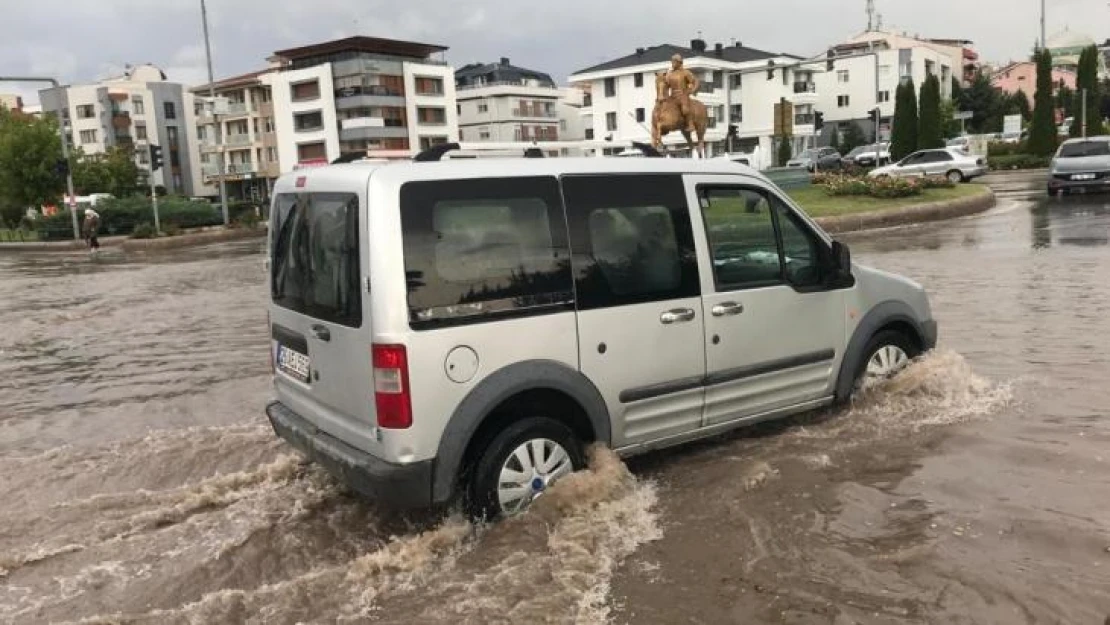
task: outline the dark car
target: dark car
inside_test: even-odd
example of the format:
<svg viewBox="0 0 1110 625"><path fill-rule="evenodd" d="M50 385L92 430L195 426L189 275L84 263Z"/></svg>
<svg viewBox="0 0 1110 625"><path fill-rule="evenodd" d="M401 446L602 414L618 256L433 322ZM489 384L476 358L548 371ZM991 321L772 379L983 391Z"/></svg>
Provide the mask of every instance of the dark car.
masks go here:
<svg viewBox="0 0 1110 625"><path fill-rule="evenodd" d="M815 171L815 164L817 169L822 171L831 170L839 170L841 167L841 155L833 148L829 147L804 150L798 157L789 160L786 167L803 167L811 172Z"/></svg>

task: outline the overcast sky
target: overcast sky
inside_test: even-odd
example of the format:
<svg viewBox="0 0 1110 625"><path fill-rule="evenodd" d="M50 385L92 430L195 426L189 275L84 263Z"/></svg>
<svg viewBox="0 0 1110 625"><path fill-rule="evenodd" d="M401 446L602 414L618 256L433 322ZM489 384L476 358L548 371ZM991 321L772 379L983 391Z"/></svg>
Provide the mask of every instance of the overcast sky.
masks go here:
<svg viewBox="0 0 1110 625"><path fill-rule="evenodd" d="M700 32L709 43L739 40L750 47L809 56L864 29L865 0L514 0L207 0L216 78L259 69L272 51L356 34L413 40L448 46L447 60L456 66L510 56L514 64L550 73L561 83L575 70L631 53L636 47L667 43L684 44ZM0 0L0 75L32 74L54 76L67 83L91 81L120 71L124 64L150 62L165 70L170 79L192 85L207 82L199 0ZM1039 32L1039 0L875 0L886 27L916 35L972 39L985 59L1000 62L1027 55ZM1110 36L1110 8L1105 0L1048 0L1048 35L1068 27L1102 41ZM17 92L36 102L35 86L0 84L0 93Z"/></svg>

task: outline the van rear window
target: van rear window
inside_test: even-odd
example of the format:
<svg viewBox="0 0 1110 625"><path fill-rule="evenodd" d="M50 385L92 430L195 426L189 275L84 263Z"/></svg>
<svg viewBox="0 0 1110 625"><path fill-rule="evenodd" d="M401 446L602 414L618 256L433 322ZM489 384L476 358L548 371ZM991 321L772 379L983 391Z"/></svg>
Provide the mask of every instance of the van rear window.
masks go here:
<svg viewBox="0 0 1110 625"><path fill-rule="evenodd" d="M1098 156L1110 156L1110 142L1104 141L1081 141L1083 142L1066 143L1060 148L1059 158L1074 158Z"/></svg>
<svg viewBox="0 0 1110 625"><path fill-rule="evenodd" d="M359 203L356 194L336 193L303 193L299 194L280 194L275 198L271 219L271 297L276 305L325 321L358 328L362 322L359 259Z"/></svg>
<svg viewBox="0 0 1110 625"><path fill-rule="evenodd" d="M573 303L573 287L562 207L557 180L552 177L535 177L411 182L401 188L402 229L411 326L416 329L475 322L502 317L553 311L567 308Z"/></svg>

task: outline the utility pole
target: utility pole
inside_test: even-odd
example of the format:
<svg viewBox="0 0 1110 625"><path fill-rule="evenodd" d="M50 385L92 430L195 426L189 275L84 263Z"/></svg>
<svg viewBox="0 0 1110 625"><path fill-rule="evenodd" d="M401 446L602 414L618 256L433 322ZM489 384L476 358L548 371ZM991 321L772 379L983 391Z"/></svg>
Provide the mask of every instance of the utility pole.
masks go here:
<svg viewBox="0 0 1110 625"><path fill-rule="evenodd" d="M1088 91L1085 87L1081 92L1081 120L1082 138L1087 139L1087 93Z"/></svg>
<svg viewBox="0 0 1110 625"><path fill-rule="evenodd" d="M1046 0L1041 0L1041 9L1040 26L1041 36L1040 41L1042 50L1046 48Z"/></svg>
<svg viewBox="0 0 1110 625"><path fill-rule="evenodd" d="M222 214L224 225L228 226L230 222L227 199L226 186L224 175L224 150L222 135L221 123L215 109L215 100L216 96L207 15L205 0L200 0L206 53L210 103L212 107L212 117L215 127L215 135L217 158L217 176L220 195Z"/></svg>
<svg viewBox="0 0 1110 625"><path fill-rule="evenodd" d="M61 143L62 157L66 164L66 176L67 194L66 202L70 209L74 240L81 241L80 229L78 221L76 199L71 169L69 161L69 154L67 138L65 128L65 117L60 111L58 115L59 132ZM0 77L0 82L49 82L54 89L59 87L58 81L52 78L42 77Z"/></svg>

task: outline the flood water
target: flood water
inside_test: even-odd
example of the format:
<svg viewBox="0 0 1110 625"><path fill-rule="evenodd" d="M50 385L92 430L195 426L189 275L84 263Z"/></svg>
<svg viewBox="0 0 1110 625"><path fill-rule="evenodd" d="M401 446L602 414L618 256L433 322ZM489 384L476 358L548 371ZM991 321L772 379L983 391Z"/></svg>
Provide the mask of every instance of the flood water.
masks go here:
<svg viewBox="0 0 1110 625"><path fill-rule="evenodd" d="M108 250L93 262L82 253L0 255L0 622L171 623L941 623L1103 623L1110 611L1110 196L1043 201L1017 184L1003 183L998 208L984 215L956 221L845 237L858 261L911 276L928 288L941 329L940 349L846 408L799 417L622 463L603 449L592 452L592 469L562 481L527 514L492 527L474 527L457 517L385 515L342 489L273 436L261 412L269 394L263 258L257 241L145 257Z"/></svg>

